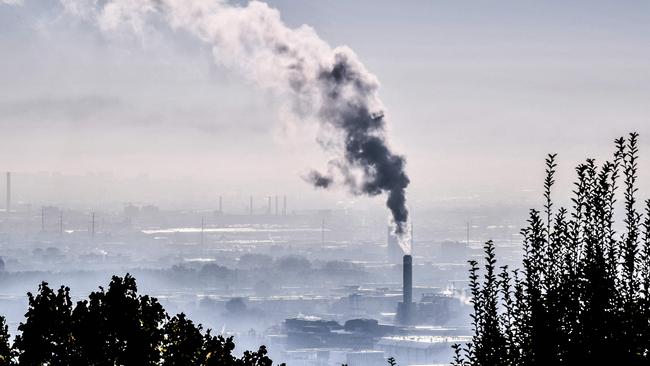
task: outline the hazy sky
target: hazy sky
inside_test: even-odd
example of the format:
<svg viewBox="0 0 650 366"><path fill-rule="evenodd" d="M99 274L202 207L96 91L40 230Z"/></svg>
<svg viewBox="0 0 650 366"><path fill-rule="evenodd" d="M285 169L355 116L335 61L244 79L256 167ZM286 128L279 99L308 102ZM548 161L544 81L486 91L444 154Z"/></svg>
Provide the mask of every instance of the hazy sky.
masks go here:
<svg viewBox="0 0 650 366"><path fill-rule="evenodd" d="M604 158L614 149L611 140L630 131L641 132L643 188L650 188L650 3L646 1L428 1L338 0L302 1L270 1L290 26L309 24L332 46L348 44L381 82L381 96L389 112L391 141L396 150L406 156L411 179L410 198L415 202L426 202L478 192L491 192L504 199L519 197L521 191L540 188L545 153L557 152L567 180L576 162L588 156ZM57 1L25 0L23 6L5 5L0 1L0 170L73 174L107 172L117 179L147 175L153 179L191 178L198 190L275 194L278 189L318 200L341 199L346 194L315 192L300 177L311 167L323 167L328 158L314 142L314 128L286 128L279 112L280 100L258 89L240 75L213 63L210 49L188 35L163 28L145 39L106 36L87 24L63 16ZM161 196L177 193L160 191Z"/></svg>

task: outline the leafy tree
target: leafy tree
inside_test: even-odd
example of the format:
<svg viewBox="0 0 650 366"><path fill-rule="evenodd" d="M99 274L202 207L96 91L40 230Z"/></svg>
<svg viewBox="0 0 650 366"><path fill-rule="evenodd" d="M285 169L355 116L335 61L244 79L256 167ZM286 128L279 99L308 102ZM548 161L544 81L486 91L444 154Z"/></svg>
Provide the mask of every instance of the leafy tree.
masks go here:
<svg viewBox="0 0 650 366"><path fill-rule="evenodd" d="M8 366L14 364L13 360L15 355L11 347L10 340L10 336L8 331L8 327L4 317L0 316L0 366Z"/></svg>
<svg viewBox="0 0 650 366"><path fill-rule="evenodd" d="M204 340L204 335L201 333L202 325L195 326L191 320L187 319L182 312L170 319L164 326L164 333L165 335L162 346L163 366L175 366L200 364L200 361L205 359L204 348L203 350Z"/></svg>
<svg viewBox="0 0 650 366"><path fill-rule="evenodd" d="M482 281L477 261L470 261L470 286L474 310L472 316L474 335L471 343L463 347L455 345L452 365L562 365L595 364L644 365L650 362L650 201L645 201L645 208L639 212L637 180L638 168L638 135L634 133L628 137L615 140L616 148L612 159L598 166L592 158L577 167L571 209L555 208L552 198L552 189L555 182L556 155L549 155L546 162L546 178L544 182L544 211L531 210L526 228L522 230L524 254L521 267L513 271L501 266L498 276L493 242L485 244L485 268ZM617 233L616 217L620 183L622 187L623 230Z"/></svg>
<svg viewBox="0 0 650 366"><path fill-rule="evenodd" d="M128 274L123 278L114 276L106 292L102 287L99 291L89 294L89 301L78 302L75 309L73 319L75 333L78 345L77 349L90 364L97 365L106 363L128 365L156 365L160 358L160 352L157 346L163 340L163 330L161 326L166 316L163 308L156 299L148 296L138 296L136 283L134 278Z"/></svg>
<svg viewBox="0 0 650 366"><path fill-rule="evenodd" d="M61 365L72 364L73 339L71 335L71 323L72 303L69 293L69 288L61 286L57 291L52 290L44 281L39 287L39 291L35 296L28 292L29 307L25 322L20 324L18 328L22 333L15 338L14 347L18 352L18 360L20 364L29 365Z"/></svg>
<svg viewBox="0 0 650 366"><path fill-rule="evenodd" d="M4 318L0 317L0 366L19 364L23 365L74 366L142 365L271 366L273 361L268 358L266 348L262 345L256 352L246 351L241 359L232 355L235 345L232 337L214 336L209 329L204 332L202 325L196 325L182 313L170 318L156 299L145 295L138 295L135 279L128 274L124 277L113 277L106 291L103 287L90 294L87 300L79 301L73 307L69 288L62 287L55 291L43 281L36 296L28 292L29 306L25 320L17 328L22 333L16 337L14 344L10 346L8 329L4 322Z"/></svg>

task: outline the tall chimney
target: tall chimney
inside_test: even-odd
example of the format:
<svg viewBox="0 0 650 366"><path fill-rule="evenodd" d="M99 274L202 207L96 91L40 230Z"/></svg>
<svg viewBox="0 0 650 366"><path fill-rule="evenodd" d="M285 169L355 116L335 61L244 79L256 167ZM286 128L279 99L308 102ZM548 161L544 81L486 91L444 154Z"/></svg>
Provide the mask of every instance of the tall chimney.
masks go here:
<svg viewBox="0 0 650 366"><path fill-rule="evenodd" d="M11 172L7 172L6 175L6 212L9 213L11 208Z"/></svg>
<svg viewBox="0 0 650 366"><path fill-rule="evenodd" d="M403 258L403 300L404 304L408 307L412 302L412 255L404 255Z"/></svg>
<svg viewBox="0 0 650 366"><path fill-rule="evenodd" d="M396 318L397 325L410 326L416 323L417 304L413 303L412 286L412 255L403 255L403 301L398 304Z"/></svg>

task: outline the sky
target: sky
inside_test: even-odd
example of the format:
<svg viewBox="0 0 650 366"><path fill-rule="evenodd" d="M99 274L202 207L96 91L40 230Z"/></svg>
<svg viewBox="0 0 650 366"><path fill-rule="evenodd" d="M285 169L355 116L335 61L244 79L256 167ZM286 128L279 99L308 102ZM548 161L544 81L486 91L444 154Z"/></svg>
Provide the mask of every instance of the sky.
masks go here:
<svg viewBox="0 0 650 366"><path fill-rule="evenodd" d="M411 184L408 192L411 205L426 206L461 197L481 197L507 201L540 194L546 153L559 153L559 183L568 189L574 166L587 157L608 159L613 150L613 139L633 131L641 133L641 188L650 189L650 34L650 3L643 1L500 1L480 2L456 0L404 1L365 0L269 1L291 28L307 23L331 46L348 45L381 83L380 96L387 110L391 146L406 157ZM315 205L332 205L337 202L382 205L382 199L353 199L342 189L326 192L313 190L302 178L309 169L324 167L330 156L318 147L314 125L291 125L284 121L281 98L255 86L245 76L214 63L210 49L189 34L156 25L157 31L142 38L104 34L89 24L64 16L58 1L24 0L20 6L0 0L0 168L30 177L56 172L63 175L92 177L111 182L101 189L88 188L88 199L113 195L115 200L172 201L213 199L221 192L233 195L274 195L285 191ZM59 184L56 189L34 186L20 193L24 199L59 202L65 185ZM75 196L76 187L63 196Z"/></svg>

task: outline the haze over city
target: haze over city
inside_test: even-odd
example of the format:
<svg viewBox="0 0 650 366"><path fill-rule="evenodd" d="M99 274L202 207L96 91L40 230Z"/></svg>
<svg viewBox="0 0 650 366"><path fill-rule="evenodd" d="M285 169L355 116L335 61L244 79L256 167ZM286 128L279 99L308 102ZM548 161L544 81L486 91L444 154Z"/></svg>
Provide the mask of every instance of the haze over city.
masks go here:
<svg viewBox="0 0 650 366"><path fill-rule="evenodd" d="M265 343L273 360L293 365L373 365L395 356L400 365L451 363L451 344L469 341L473 332L467 260L483 258L484 243L492 239L500 262L519 269L529 254L524 229L530 208L543 209L550 168L555 205L571 207L577 165L592 157L599 165L610 159L627 175L637 147L641 156L635 176L637 207L650 197L650 172L645 156L650 147L650 6L646 1L492 1L376 1L81 0L0 0L0 307L11 334L19 335L30 292L42 281L71 287L75 301L110 282L112 275L134 274L140 292L157 296L169 314L184 313L219 334L234 336L237 355ZM609 207L622 219L626 200L621 198ZM630 230L630 214L609 229ZM613 141L622 136L631 139L625 154ZM557 167L544 160L556 152Z"/></svg>

